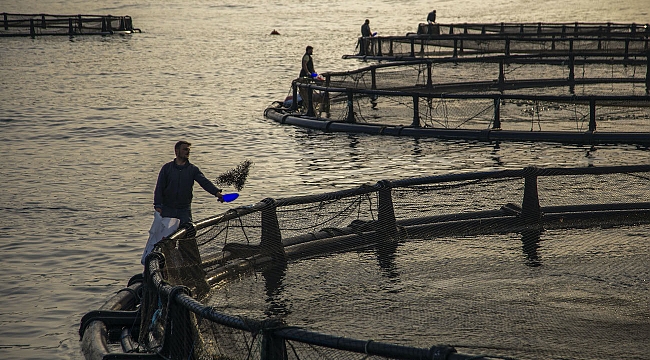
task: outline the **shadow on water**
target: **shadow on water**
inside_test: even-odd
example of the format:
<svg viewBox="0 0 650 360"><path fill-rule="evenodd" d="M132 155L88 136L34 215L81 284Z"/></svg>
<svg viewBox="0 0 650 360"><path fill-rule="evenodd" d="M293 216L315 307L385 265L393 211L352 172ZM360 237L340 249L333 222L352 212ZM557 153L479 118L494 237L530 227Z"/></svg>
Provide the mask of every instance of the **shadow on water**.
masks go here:
<svg viewBox="0 0 650 360"><path fill-rule="evenodd" d="M529 229L521 232L522 240L522 248L524 253L526 257L526 265L532 267L536 267L541 266L541 261L538 252L540 237L542 230L538 229Z"/></svg>
<svg viewBox="0 0 650 360"><path fill-rule="evenodd" d="M290 311L286 299L281 296L284 289L284 285L283 282L286 276L287 264L286 260L276 260L262 269L262 275L265 281L265 289L267 308L264 312L269 318L276 317L283 317L290 314Z"/></svg>

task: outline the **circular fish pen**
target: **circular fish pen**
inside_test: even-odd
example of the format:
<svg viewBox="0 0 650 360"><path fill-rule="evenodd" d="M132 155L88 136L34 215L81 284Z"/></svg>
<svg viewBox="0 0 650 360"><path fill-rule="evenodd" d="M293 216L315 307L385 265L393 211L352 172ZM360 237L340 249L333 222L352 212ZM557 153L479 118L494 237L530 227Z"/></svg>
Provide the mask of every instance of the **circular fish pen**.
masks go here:
<svg viewBox="0 0 650 360"><path fill-rule="evenodd" d="M452 359L643 358L650 350L650 319L647 306L650 272L648 267L650 218L650 165L593 168L535 168L454 174L397 180L387 180L342 191L279 199L265 199L254 205L238 207L183 228L159 244L147 258L143 275L132 278L127 288L108 301L104 308L87 314L82 320L80 330L86 359L158 358L163 359L367 359Z"/></svg>
<svg viewBox="0 0 650 360"><path fill-rule="evenodd" d="M359 42L371 42L360 47L374 49L374 53L344 57L381 62L352 71L323 73L317 78L300 78L293 81L286 101L276 101L265 110L265 116L279 123L326 131L484 141L537 141L582 144L650 144L650 67L648 47L650 28L633 24L538 24L435 24L450 29L437 33L422 33L403 36L359 38Z"/></svg>

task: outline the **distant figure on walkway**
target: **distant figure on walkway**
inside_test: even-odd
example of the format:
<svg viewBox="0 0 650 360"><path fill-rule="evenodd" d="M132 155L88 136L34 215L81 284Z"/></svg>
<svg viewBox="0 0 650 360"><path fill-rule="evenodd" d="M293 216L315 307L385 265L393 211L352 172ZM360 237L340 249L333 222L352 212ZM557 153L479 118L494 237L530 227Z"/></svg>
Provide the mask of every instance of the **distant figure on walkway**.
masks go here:
<svg viewBox="0 0 650 360"><path fill-rule="evenodd" d="M369 19L366 19L364 23L361 27L361 36L364 37L371 37L372 35L372 34L369 23L370 23Z"/></svg>
<svg viewBox="0 0 650 360"><path fill-rule="evenodd" d="M436 10L434 10L428 14L427 18L427 22L430 24L434 24L436 21Z"/></svg>
<svg viewBox="0 0 650 360"><path fill-rule="evenodd" d="M369 23L371 22L367 18L364 23L361 27L361 37L359 40L359 49L360 55L372 55L374 52L372 48L373 42L369 38L377 35L372 33Z"/></svg>

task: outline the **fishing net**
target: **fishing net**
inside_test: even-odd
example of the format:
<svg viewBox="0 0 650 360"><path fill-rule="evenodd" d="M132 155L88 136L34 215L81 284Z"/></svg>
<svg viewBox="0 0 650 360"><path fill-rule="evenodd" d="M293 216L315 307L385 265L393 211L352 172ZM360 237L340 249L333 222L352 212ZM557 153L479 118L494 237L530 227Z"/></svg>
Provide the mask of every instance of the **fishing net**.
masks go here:
<svg viewBox="0 0 650 360"><path fill-rule="evenodd" d="M152 284L144 297L140 345L172 358L219 359L466 359L489 358L512 359L605 359L618 357L643 358L650 350L650 323L647 310L650 274L646 262L650 252L647 234L650 223L650 166L630 166L610 168L544 169L532 168L387 181L332 193L273 200L267 199L253 206L237 208L197 223L195 229L179 231L161 249L166 260L163 269L150 268L146 273L165 275L166 283Z"/></svg>
<svg viewBox="0 0 650 360"><path fill-rule="evenodd" d="M248 176L250 167L253 163L249 160L245 160L239 164L234 168L220 175L216 178L216 182L222 185L233 186L237 191L241 191L243 188Z"/></svg>

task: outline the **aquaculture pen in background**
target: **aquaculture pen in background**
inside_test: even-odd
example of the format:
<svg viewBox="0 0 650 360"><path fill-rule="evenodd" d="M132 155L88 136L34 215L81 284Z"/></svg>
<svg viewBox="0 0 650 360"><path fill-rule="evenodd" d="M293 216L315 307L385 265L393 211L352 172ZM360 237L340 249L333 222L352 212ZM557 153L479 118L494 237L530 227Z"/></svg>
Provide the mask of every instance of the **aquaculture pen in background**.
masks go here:
<svg viewBox="0 0 650 360"><path fill-rule="evenodd" d="M288 107L281 102L276 102L265 110L265 116L281 123L328 131L357 132L380 135L415 136L488 141L545 141L586 144L615 143L650 144L650 98L648 94L648 59L594 58L586 56L579 59L562 58L497 57L433 58L384 63L344 72L322 73L324 80L318 81L297 79L292 84L293 98L299 93L315 106L299 107L297 102Z"/></svg>
<svg viewBox="0 0 650 360"><path fill-rule="evenodd" d="M279 199L266 198L254 205L238 207L198 222L171 235L147 259L144 273L131 279L128 288L109 299L103 309L86 314L81 322L80 332L86 359L127 359L137 356L165 359L213 358L236 359L365 359L372 355L388 359L575 358L643 357L649 350L650 323L645 313L650 274L645 262L650 246L645 235L650 222L650 165L578 168L537 168L452 174L397 180L386 180L341 191ZM322 317L338 319L336 328L318 328ZM302 278L317 276L322 280L310 286Z"/></svg>
<svg viewBox="0 0 650 360"><path fill-rule="evenodd" d="M368 60L386 60L390 61L411 60L416 58L503 55L507 56L516 54L523 55L547 56L572 54L576 56L586 55L593 56L621 55L627 58L638 56L647 56L650 25L646 24L592 23L462 23L440 24L419 24L417 33L410 33L405 35L359 38L359 43L364 43L373 52L344 55L343 58L354 58Z"/></svg>
<svg viewBox="0 0 650 360"><path fill-rule="evenodd" d="M419 24L418 33L404 36L383 36L358 39L373 43L364 45L376 50L370 54L346 55L342 57L384 62L347 72L323 72L320 79L297 79L292 82L291 99L302 97L303 102L276 101L265 110L265 116L277 122L326 131L354 132L381 135L428 137L485 141L541 141L580 144L626 143L646 146L650 144L650 29L648 25L605 23L539 23Z"/></svg>
<svg viewBox="0 0 650 360"><path fill-rule="evenodd" d="M29 36L33 38L37 36L54 35L66 35L70 36L79 35L108 35L118 33L126 34L136 32L141 32L141 30L133 27L133 22L131 16L93 15L62 15L40 14L22 14L2 13L2 23L0 26L0 37L21 36Z"/></svg>

